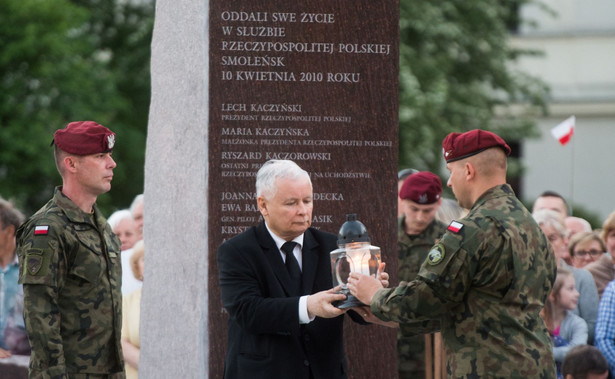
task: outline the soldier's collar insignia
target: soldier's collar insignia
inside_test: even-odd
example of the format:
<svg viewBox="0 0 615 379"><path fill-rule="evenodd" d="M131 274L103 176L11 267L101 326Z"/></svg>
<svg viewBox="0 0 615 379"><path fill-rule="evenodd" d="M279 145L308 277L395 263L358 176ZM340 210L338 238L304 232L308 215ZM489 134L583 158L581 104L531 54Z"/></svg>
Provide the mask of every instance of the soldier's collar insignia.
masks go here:
<svg viewBox="0 0 615 379"><path fill-rule="evenodd" d="M463 224L453 220L451 222L447 228L447 230L451 231L452 232L457 233L462 229L463 225Z"/></svg>
<svg viewBox="0 0 615 379"><path fill-rule="evenodd" d="M428 254L427 258L427 262L431 265L436 265L440 263L443 259L445 255L445 250L441 244L436 244L430 251Z"/></svg>

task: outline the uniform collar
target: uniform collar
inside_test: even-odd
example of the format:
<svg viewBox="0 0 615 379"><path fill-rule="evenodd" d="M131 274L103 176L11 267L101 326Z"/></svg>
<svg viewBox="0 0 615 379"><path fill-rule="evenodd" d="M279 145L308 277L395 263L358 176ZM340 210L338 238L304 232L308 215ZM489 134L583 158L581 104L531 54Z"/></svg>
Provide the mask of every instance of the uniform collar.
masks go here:
<svg viewBox="0 0 615 379"><path fill-rule="evenodd" d="M62 193L62 186L55 187L54 196L54 200L56 204L61 207L66 216L74 223L80 223L93 224L93 221L99 225L104 225L105 220L101 215L95 203L93 206L94 214L89 214L80 209L72 200Z"/></svg>
<svg viewBox="0 0 615 379"><path fill-rule="evenodd" d="M480 206L487 201L498 197L515 195L515 194L512 188L509 184L502 184L493 187L484 192L476 201L472 207L472 210Z"/></svg>
<svg viewBox="0 0 615 379"><path fill-rule="evenodd" d="M443 229L445 225L442 225L442 228L438 228L439 222L435 217L430 224L420 233L416 235L408 235L405 231L405 227L404 223L405 219L405 215L402 215L398 220L398 241L409 245L418 241L426 240L430 240L442 234L443 230L438 233L438 229ZM433 235L435 231L435 237Z"/></svg>

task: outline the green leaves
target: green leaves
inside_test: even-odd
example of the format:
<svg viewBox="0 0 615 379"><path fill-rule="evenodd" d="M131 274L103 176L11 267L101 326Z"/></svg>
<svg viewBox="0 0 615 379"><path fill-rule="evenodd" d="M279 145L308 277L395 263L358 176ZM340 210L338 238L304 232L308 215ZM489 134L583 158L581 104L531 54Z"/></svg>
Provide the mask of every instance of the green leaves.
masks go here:
<svg viewBox="0 0 615 379"><path fill-rule="evenodd" d="M7 0L0 2L0 101L0 196L14 200L17 206L27 213L35 211L51 197L53 187L62 183L53 160L53 149L49 146L55 130L75 120L94 120L114 130L119 137L115 154L119 159L112 191L100 199L99 204L107 215L113 208L127 207L134 196L142 191L144 150L149 103L149 56L154 7L153 3L143 2L133 5L117 0L86 1Z"/></svg>
<svg viewBox="0 0 615 379"><path fill-rule="evenodd" d="M548 90L544 83L525 74L513 71L511 62L521 54L534 53L514 50L509 43L509 27L518 21L516 10L525 0L492 1L488 0L462 1L419 1L401 0L400 41L400 148L399 161L400 167L410 167L437 172L441 171L441 141L449 132L461 132L477 128L495 131L513 141L536 133L534 122L526 113L513 113L508 110L508 105L519 103L532 111L545 109Z"/></svg>

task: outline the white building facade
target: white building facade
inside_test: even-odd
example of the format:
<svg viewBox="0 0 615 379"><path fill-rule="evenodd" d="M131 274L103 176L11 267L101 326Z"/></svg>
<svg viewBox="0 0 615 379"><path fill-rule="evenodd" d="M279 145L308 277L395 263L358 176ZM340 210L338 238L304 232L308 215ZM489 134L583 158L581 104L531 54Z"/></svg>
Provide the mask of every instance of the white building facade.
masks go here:
<svg viewBox="0 0 615 379"><path fill-rule="evenodd" d="M519 63L520 69L545 81L551 88L551 100L549 106L549 115L537 119L541 134L540 139L529 139L521 142L521 161L525 168L521 184L523 200L530 203L543 191L552 190L561 194L572 204L598 216L601 223L615 208L615 0L543 0L557 15L548 13L532 4L521 8L522 20L536 20L537 27L522 26L512 40L513 46L542 50L545 56L523 58ZM576 117L575 133L570 143L562 147L551 135L549 130L572 115Z"/></svg>

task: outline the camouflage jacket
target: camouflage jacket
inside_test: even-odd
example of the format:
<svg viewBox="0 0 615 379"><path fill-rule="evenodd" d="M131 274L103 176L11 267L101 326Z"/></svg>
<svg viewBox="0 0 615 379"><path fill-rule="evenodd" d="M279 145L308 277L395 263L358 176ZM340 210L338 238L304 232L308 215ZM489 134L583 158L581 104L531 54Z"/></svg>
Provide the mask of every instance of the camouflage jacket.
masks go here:
<svg viewBox="0 0 615 379"><path fill-rule="evenodd" d="M443 235L446 230L446 226L440 222L434 219L422 233L412 237L407 234L404 227L405 215L398 219L398 281L410 281L415 279L423 262L424 262L431 248L439 238Z"/></svg>
<svg viewBox="0 0 615 379"><path fill-rule="evenodd" d="M552 247L525 207L515 196L509 185L499 185L485 192L476 202L466 217L450 224L441 240L433 246L415 281L392 288L379 290L372 300L371 307L373 313L381 319L401 322L440 320L447 359L447 375L453 378L494 377L511 378L555 378L555 367L549 335L539 313L551 290L556 272L556 264Z"/></svg>
<svg viewBox="0 0 615 379"><path fill-rule="evenodd" d="M17 251L20 263L20 281L24 288L24 315L26 327L32 350L30 362L30 378L59 378L102 377L113 374L113 378L123 378L124 365L120 343L121 323L121 275L120 242L95 205L93 214L84 213L70 199L63 195L59 186L50 201L20 227L17 233Z"/></svg>
<svg viewBox="0 0 615 379"><path fill-rule="evenodd" d="M436 242L442 236L446 230L446 226L435 219L430 224L421 234L411 237L405 232L404 225L405 215L398 220L398 246L399 250L398 271L398 279L400 282L408 282L414 280L417 276L422 265L432 247ZM409 345L414 345L406 347L403 349L418 352L424 351L424 340L422 335L418 336L419 332L414 323L404 323L400 324L398 336L398 349L402 344ZM434 326L434 330L439 328L439 323L432 322L427 325Z"/></svg>
<svg viewBox="0 0 615 379"><path fill-rule="evenodd" d="M410 236L405 232L405 214L398 221L398 281L403 282L408 282L415 279L431 248L446 230L446 226L439 221L434 219L421 234ZM399 378L418 378L425 377L425 340L423 335L418 335L414 324L408 323L402 323L399 328L397 338Z"/></svg>

